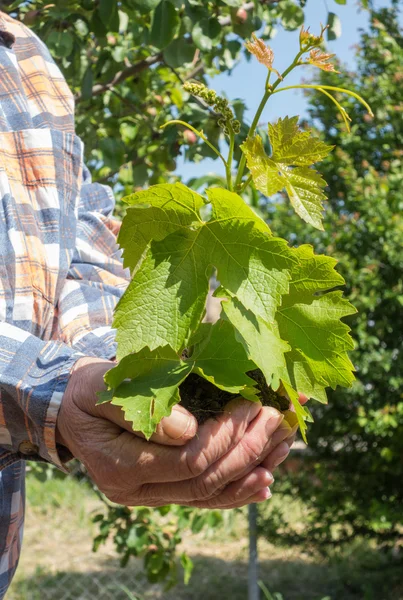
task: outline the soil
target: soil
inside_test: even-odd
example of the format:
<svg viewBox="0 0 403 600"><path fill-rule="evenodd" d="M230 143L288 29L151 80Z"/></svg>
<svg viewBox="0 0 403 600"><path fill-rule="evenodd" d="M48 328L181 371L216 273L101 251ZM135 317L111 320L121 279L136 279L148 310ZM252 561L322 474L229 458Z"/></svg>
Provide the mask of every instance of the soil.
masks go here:
<svg viewBox="0 0 403 600"><path fill-rule="evenodd" d="M191 374L180 386L181 404L195 416L200 425L210 418L215 418L222 414L225 405L232 399L239 397L239 394L232 394L222 390L203 378L195 374ZM269 387L266 382L262 372L258 369L247 373L250 377L256 381L260 399L264 406L271 406L281 411L286 411L289 407L289 401Z"/></svg>

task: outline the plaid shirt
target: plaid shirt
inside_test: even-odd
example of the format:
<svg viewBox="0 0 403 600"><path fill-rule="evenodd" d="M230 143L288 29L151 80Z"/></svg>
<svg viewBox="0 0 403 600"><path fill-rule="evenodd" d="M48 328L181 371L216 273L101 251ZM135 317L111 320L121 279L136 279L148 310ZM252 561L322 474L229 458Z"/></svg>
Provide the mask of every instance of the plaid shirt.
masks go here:
<svg viewBox="0 0 403 600"><path fill-rule="evenodd" d="M114 334L110 327L113 311L127 284L127 274L123 269L116 239L118 224L111 217L114 201L109 188L92 182L82 160L83 146L74 129L74 101L68 86L43 43L27 28L0 12L0 599L3 598L17 564L20 551L24 513L24 458L42 459L62 467L55 441L55 427L58 411L72 366L79 357L85 355L112 358L115 354Z"/></svg>

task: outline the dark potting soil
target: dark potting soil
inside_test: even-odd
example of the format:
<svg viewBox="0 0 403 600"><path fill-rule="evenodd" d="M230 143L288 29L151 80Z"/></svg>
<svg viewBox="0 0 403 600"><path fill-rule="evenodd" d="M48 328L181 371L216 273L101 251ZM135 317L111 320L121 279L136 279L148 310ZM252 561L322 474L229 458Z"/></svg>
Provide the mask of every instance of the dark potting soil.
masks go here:
<svg viewBox="0 0 403 600"><path fill-rule="evenodd" d="M225 405L232 399L239 397L239 394L232 394L222 390L203 378L195 374L191 374L180 386L181 404L195 416L200 425L210 418L215 418L222 413ZM247 375L256 381L260 399L264 406L272 406L281 411L286 411L289 407L289 401L285 398L274 391L268 386L262 372L258 370L247 372Z"/></svg>

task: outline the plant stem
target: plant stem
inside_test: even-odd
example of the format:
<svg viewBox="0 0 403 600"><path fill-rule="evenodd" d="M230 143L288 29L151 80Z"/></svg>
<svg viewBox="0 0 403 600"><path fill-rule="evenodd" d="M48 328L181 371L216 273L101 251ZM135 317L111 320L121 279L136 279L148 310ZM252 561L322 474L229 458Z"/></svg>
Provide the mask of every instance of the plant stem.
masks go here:
<svg viewBox="0 0 403 600"><path fill-rule="evenodd" d="M251 183L252 179L252 175L250 173L248 177L245 181L239 191L241 192L239 193L243 193L249 185Z"/></svg>
<svg viewBox="0 0 403 600"><path fill-rule="evenodd" d="M229 152L227 161L226 166L226 174L228 190L233 192L232 173L232 165L234 152L235 140L235 136L233 131L230 131L230 135Z"/></svg>
<svg viewBox="0 0 403 600"><path fill-rule="evenodd" d="M226 170L227 168L227 162L223 156L215 146L211 143L209 141L206 137L203 132L198 130L188 123L181 120L171 120L166 123L160 126L160 129L164 129L166 127L170 125L177 124L181 125L191 130L207 144L224 163Z"/></svg>
<svg viewBox="0 0 403 600"><path fill-rule="evenodd" d="M320 87L323 90L330 90L347 94L357 99L367 109L370 116L374 116L372 112L371 108L367 102L358 94L352 91L347 89L334 86L325 85L303 84L296 85L283 87L272 93L278 93L282 91L293 89L315 89L320 91Z"/></svg>
<svg viewBox="0 0 403 600"><path fill-rule="evenodd" d="M270 97L284 78L297 66L300 58L304 53L302 50L297 55L292 63L277 79L272 86L269 85L269 81L271 72L269 70L266 82L264 95L260 103L251 126L248 133L248 138L253 136L259 121L261 115ZM235 189L238 190L241 183L246 163L246 156L242 154L235 183Z"/></svg>
<svg viewBox="0 0 403 600"><path fill-rule="evenodd" d="M347 131L350 132L350 128L349 121L351 121L351 119L346 111L334 97L328 92L322 88L318 88L318 92L319 91L325 95L335 104L341 115L344 121Z"/></svg>

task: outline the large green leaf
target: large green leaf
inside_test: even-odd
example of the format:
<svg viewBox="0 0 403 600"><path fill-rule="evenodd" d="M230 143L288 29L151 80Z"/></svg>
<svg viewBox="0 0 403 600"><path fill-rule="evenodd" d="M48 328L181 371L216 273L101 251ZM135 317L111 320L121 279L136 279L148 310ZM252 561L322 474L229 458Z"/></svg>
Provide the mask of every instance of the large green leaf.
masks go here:
<svg viewBox="0 0 403 600"><path fill-rule="evenodd" d="M200 208L205 204L202 197L180 183L154 186L147 190L130 195L124 199L129 206L126 217L123 221L119 235L118 242L123 249L124 266L134 269L152 240L161 240L171 233L190 226L193 222L197 221Z"/></svg>
<svg viewBox="0 0 403 600"><path fill-rule="evenodd" d="M255 381L245 374L256 368L255 364L249 359L242 345L238 343L233 325L225 320L220 320L214 325L202 324L202 328L206 330L204 339L195 344L191 358L194 362L193 371L206 379L218 387L231 393L241 393L249 398L253 397L257 400L254 389Z"/></svg>
<svg viewBox="0 0 403 600"><path fill-rule="evenodd" d="M222 287L218 289L214 295L224 298L222 305L225 314L236 330L236 337L243 345L249 358L261 369L268 384L277 391L281 384L295 405L301 431L304 436L306 427L304 421L311 417L308 410L299 406L298 392L322 402L326 402L326 387L350 386L353 380L353 367L346 352L354 347L348 326L341 322L341 318L353 314L355 310L349 302L341 297L341 292L332 292L320 295L317 294L343 284L344 280L334 269L336 260L325 256L315 256L311 246L304 245L296 250L299 261L292 269L292 277L288 294L283 297L274 322L267 322L246 309Z"/></svg>
<svg viewBox="0 0 403 600"><path fill-rule="evenodd" d="M201 197L182 186L159 185L132 198L131 203L139 200L152 204L149 215L143 220L144 205L134 206L128 211L120 240L125 256L131 256L129 266L135 267L140 257L146 256L136 270L128 289L116 309L114 325L117 329L118 353L119 358L147 346L152 350L168 343L176 352L185 347L190 335L198 326L204 311L209 279L214 267L220 281L244 306L269 322L273 320L282 295L288 292L289 269L298 260L285 241L274 237L265 223L235 194L219 188L209 190L208 197L212 206L212 218L203 222L198 211L202 203ZM143 236L138 233L138 226L145 221ZM176 213L176 206L180 207L175 218L169 214L170 208ZM169 193L169 202L161 201Z"/></svg>
<svg viewBox="0 0 403 600"><path fill-rule="evenodd" d="M335 260L325 256L315 256L311 246L303 245L296 250L300 262L293 267L289 293L284 299L276 315L280 336L292 347L292 352L286 356L289 381L296 390L321 401L326 401L324 389L327 385L335 389L336 385L350 386L354 379L353 372L354 368L348 356L347 352L355 347L349 334L350 328L340 320L356 312L355 308L345 299L340 291L334 291L318 295L318 293L342 284L344 279L334 271Z"/></svg>
<svg viewBox="0 0 403 600"><path fill-rule="evenodd" d="M222 301L222 306L225 314L236 330L236 338L242 343L249 358L260 368L264 375L267 383L276 391L280 385L280 378L283 377L287 369L286 364L285 353L291 350L289 344L281 340L276 323L269 323L257 316L251 311L246 310L239 301L234 298ZM225 290L219 289L216 293L217 296L225 295Z"/></svg>
<svg viewBox="0 0 403 600"><path fill-rule="evenodd" d="M322 230L322 201L327 198L323 192L326 183L320 175L309 166L322 159L331 151L332 147L327 145L306 131L299 131L297 124L298 117L289 118L281 119L274 125L269 125L269 134L272 147L272 153L271 158L266 154L261 137L257 135L252 138L248 138L242 147L244 153L256 187L265 195L270 196L285 189L296 212L302 219L317 228Z"/></svg>
<svg viewBox="0 0 403 600"><path fill-rule="evenodd" d="M162 0L155 10L150 35L150 41L153 46L162 49L168 46L174 38L180 25L180 19L174 5L168 0Z"/></svg>

